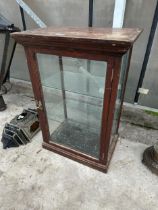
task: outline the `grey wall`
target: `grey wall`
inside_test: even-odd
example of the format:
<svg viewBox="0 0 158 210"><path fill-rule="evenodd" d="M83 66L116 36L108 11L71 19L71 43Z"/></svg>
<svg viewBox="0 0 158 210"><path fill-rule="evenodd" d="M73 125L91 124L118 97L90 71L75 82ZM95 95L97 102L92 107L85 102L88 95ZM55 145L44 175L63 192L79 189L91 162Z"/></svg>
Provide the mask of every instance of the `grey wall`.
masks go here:
<svg viewBox="0 0 158 210"><path fill-rule="evenodd" d="M143 61L146 48L149 35L152 22L155 9L157 0L128 0L127 3L125 16L124 27L139 27L143 29L144 30L143 32L137 41L134 46L131 63L129 75L127 84L126 93L126 101L131 102L133 103L134 99L135 93L137 86ZM158 79L158 75L154 75L157 77Z"/></svg>
<svg viewBox="0 0 158 210"><path fill-rule="evenodd" d="M156 0L127 0L127 3L125 15L124 27L139 27L144 29L143 33L135 45L132 57L131 66L127 85L126 96L126 101L133 103L135 92L137 85L140 73L145 51L149 34L154 12L156 4ZM63 1L55 0L24 0L48 26L88 26L88 4L89 0L61 0ZM101 27L110 27L112 26L114 6L115 0L94 0L94 26ZM11 69L11 76L15 78L25 80L29 80L29 77L27 68L25 55L22 47L18 45ZM0 12L6 17L14 22L18 26L22 29L21 19L19 9L17 5L15 0L6 0L4 1L0 0ZM27 16L27 24L28 28L35 28L38 26ZM152 72L152 64L150 64L150 73L156 75L152 77L158 78L157 74ZM147 100L142 104L148 105Z"/></svg>
<svg viewBox="0 0 158 210"><path fill-rule="evenodd" d="M144 80L142 87L146 89L149 89L149 91L148 95L140 95L139 105L140 104L145 106L147 105L150 107L158 109L158 26L157 29L154 40L150 55Z"/></svg>
<svg viewBox="0 0 158 210"><path fill-rule="evenodd" d="M61 0L63 1L55 0L24 0L40 18L49 26L83 26L83 27L88 25L88 6L89 0ZM94 1L94 26L111 27L112 25L112 19L114 7L114 0L109 0L105 2L104 0ZM18 45L13 62L11 69L11 76L15 78L25 80L29 80L29 76L27 68L26 59L24 53L24 51L22 47ZM0 1L0 12L7 18L12 21L18 26L22 29L21 19L19 9L17 5L15 0L6 0L4 1ZM28 16L26 20L28 28L37 28L37 26Z"/></svg>

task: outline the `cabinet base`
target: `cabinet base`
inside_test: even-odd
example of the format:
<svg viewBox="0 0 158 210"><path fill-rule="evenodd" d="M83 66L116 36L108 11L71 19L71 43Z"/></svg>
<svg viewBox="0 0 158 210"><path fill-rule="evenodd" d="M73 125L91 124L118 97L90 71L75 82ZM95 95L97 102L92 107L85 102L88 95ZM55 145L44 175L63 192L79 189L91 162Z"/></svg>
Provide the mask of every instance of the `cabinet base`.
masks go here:
<svg viewBox="0 0 158 210"><path fill-rule="evenodd" d="M43 142L42 147L50 151L52 151L56 153L83 164L88 166L94 169L96 169L102 172L107 173L108 168L114 149L117 142L118 136L119 135L115 136L114 137L110 146L109 151L108 159L107 163L102 163L101 161L89 156L87 156L81 153L79 153L73 150L69 149L65 147L51 142L51 141L47 143L48 142Z"/></svg>
<svg viewBox="0 0 158 210"><path fill-rule="evenodd" d="M106 173L107 171L107 165L104 165L102 164L98 161L97 160L89 157L89 158L84 157L84 155L76 154L74 153L76 152L71 152L66 149L62 148L59 146L54 144L48 143L43 142L45 143L42 144L43 148L44 148L48 150L52 151L63 156L76 161L83 164L95 169L96 169L102 172Z"/></svg>

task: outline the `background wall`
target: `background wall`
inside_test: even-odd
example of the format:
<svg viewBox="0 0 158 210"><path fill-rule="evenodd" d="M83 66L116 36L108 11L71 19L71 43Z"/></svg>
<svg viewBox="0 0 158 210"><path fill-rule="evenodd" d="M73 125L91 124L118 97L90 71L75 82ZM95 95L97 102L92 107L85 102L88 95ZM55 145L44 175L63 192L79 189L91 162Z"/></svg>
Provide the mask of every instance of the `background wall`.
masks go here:
<svg viewBox="0 0 158 210"><path fill-rule="evenodd" d="M139 27L143 29L144 30L143 32L137 41L134 46L129 75L127 84L126 95L126 101L133 103L136 90L142 65L147 44L150 31L153 18L157 0L150 0L152 1L144 0L130 0L128 1L127 2L126 9L124 23L124 27ZM149 104L147 103L144 105L153 107L158 108L158 103L156 104ZM150 71L150 72L154 77L158 78L158 74L154 74L154 71ZM158 61L157 63L157 73L158 73ZM151 68L153 68L153 64L151 64ZM143 97L148 97L144 95ZM155 53L155 57L156 59L156 55ZM158 85L157 83L157 87L158 89Z"/></svg>
<svg viewBox="0 0 158 210"><path fill-rule="evenodd" d="M144 29L143 33L135 44L132 57L131 66L128 80L125 100L128 102L133 103L136 89L141 69L144 56L149 35L153 17L156 5L157 0L127 0L126 10L125 14L124 27L139 27ZM88 26L88 6L89 0L61 0L63 1L55 0L24 0L44 22L49 26ZM150 60L145 78L144 85L143 83L144 88L149 88L149 95L145 96L141 96L140 100L140 104L154 108L158 108L158 101L156 97L158 86L157 82L158 76L158 59L156 59L156 55L158 52L158 48L154 46L158 44L156 40L156 34L155 40L150 58ZM112 27L114 6L116 0L94 0L94 26L99 27ZM29 78L26 61L25 55L22 47L18 45L13 62L11 69L11 77L24 80L29 80ZM0 1L0 13L13 22L22 29L21 18L19 8L15 0L7 0L3 1ZM26 21L28 28L37 28L37 26L28 16Z"/></svg>
<svg viewBox="0 0 158 210"><path fill-rule="evenodd" d="M154 107L158 109L158 26L157 28L153 44L150 55L147 67L147 69L143 83L143 87L149 89L149 91L148 95L140 95L139 104L146 106L146 104L150 107Z"/></svg>

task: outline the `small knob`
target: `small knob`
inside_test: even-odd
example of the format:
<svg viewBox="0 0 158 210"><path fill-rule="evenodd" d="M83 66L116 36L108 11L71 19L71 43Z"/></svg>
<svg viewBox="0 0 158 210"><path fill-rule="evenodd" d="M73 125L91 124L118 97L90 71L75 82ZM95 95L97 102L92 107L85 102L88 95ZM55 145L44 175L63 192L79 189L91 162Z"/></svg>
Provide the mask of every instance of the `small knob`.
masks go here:
<svg viewBox="0 0 158 210"><path fill-rule="evenodd" d="M43 107L41 101L37 101L36 99L36 104L37 110L43 111Z"/></svg>

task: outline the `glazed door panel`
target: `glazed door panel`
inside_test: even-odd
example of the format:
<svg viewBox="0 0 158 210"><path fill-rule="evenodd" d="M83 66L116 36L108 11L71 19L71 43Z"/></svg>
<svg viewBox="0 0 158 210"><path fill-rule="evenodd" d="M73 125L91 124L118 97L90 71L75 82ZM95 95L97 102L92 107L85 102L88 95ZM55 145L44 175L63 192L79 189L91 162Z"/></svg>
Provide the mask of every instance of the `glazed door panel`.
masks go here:
<svg viewBox="0 0 158 210"><path fill-rule="evenodd" d="M45 109L48 121L49 132L50 138L50 142L60 145L92 157L98 159L100 156L100 142L103 102L106 83L107 67L107 62L67 57L60 57L53 55L48 55L37 53L37 58L43 95L43 100L45 104Z"/></svg>

